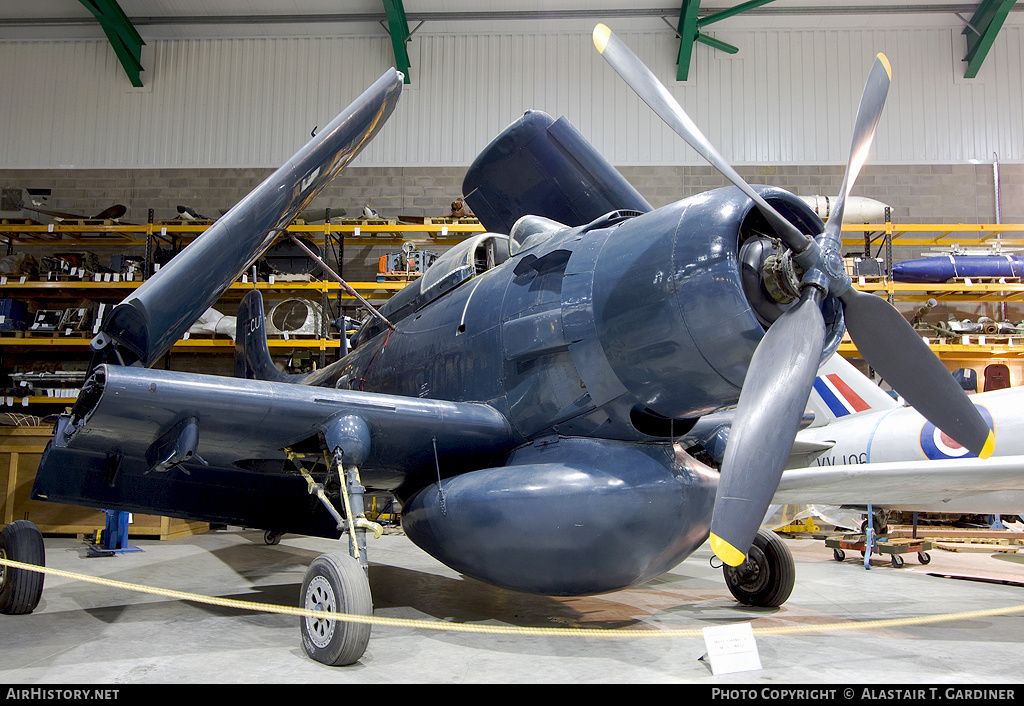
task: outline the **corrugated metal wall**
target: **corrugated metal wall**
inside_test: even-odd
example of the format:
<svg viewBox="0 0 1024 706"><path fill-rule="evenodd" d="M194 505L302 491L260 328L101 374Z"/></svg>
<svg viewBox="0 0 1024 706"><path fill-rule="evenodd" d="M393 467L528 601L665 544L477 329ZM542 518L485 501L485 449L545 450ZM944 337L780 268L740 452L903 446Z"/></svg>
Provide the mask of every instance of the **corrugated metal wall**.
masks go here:
<svg viewBox="0 0 1024 706"><path fill-rule="evenodd" d="M392 64L391 44L386 36L152 41L143 54L145 89L132 89L106 42L0 42L0 164L5 168L118 167L145 168L276 166ZM715 36L742 48L734 57L697 44L689 82L674 82L677 41L670 30L620 34L666 83L721 152L734 163L845 163L857 102L874 53L884 51L893 63L894 80L872 158L874 163L988 162L996 152L1002 162L1024 161L1024 26L1005 26L977 79L963 80L964 38L951 29L848 30L836 31L784 30L721 32ZM413 80L390 123L356 163L366 166L467 165L495 134L529 108L567 115L612 162L619 165L699 164L701 160L644 107L594 50L589 33L453 35L418 32L410 44Z"/></svg>

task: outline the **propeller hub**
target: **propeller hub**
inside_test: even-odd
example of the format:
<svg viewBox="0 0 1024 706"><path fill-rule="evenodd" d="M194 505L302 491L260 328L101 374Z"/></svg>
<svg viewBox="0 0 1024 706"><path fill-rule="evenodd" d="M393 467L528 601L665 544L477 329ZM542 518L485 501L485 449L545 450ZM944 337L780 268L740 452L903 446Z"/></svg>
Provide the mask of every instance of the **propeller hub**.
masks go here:
<svg viewBox="0 0 1024 706"><path fill-rule="evenodd" d="M845 279L846 275L844 264L840 254L834 250L829 250L824 253L822 263L822 267L831 280L840 279Z"/></svg>

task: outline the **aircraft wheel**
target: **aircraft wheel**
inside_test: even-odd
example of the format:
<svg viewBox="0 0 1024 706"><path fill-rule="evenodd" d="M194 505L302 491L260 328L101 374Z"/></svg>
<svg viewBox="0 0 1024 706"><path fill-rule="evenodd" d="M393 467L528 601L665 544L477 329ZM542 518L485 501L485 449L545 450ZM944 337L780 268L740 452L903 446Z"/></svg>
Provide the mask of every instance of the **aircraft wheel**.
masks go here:
<svg viewBox="0 0 1024 706"><path fill-rule="evenodd" d="M872 515L872 521L873 531L876 536L887 536L888 532L887 515L884 511L875 511ZM861 532L865 534L869 522L865 519L861 525Z"/></svg>
<svg viewBox="0 0 1024 706"><path fill-rule="evenodd" d="M930 555L926 552L919 552L918 555L919 562L924 565L930 564L931 559Z"/></svg>
<svg viewBox="0 0 1024 706"><path fill-rule="evenodd" d="M0 566L0 613L11 615L31 613L39 604L43 587L44 574L32 571ZM31 521L20 520L7 525L0 533L0 558L41 566L45 566L45 552L42 535L38 529Z"/></svg>
<svg viewBox="0 0 1024 706"><path fill-rule="evenodd" d="M331 666L342 666L352 664L361 658L368 644L371 628L370 624L327 618L329 613L341 613L355 615L372 615L372 599L367 578L358 561L347 554L335 553L320 556L312 562L302 583L301 596L302 605L305 609L324 612L325 618L302 617L300 623L303 647L312 659Z"/></svg>
<svg viewBox="0 0 1024 706"><path fill-rule="evenodd" d="M789 598L795 584L795 564L787 546L774 532L760 530L754 540L745 562L738 567L724 566L725 579L730 591L737 600L747 605L763 607L779 607Z"/></svg>

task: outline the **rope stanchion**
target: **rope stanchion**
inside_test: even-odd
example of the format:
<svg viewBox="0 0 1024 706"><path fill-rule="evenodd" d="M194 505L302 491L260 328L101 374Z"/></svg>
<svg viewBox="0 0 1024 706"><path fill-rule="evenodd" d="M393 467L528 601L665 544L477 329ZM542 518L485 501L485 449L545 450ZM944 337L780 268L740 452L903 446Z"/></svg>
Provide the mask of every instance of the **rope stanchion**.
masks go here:
<svg viewBox="0 0 1024 706"><path fill-rule="evenodd" d="M703 637L702 628L674 629L647 628L632 629L528 627L483 625L336 613L331 613L330 619L384 626L469 633L628 639ZM173 599L237 609L323 619L324 612L294 607L223 598L153 587L87 575L0 558L0 565L115 588L119 588ZM1024 604L1006 607L924 616L806 625L799 625L752 628L755 636L778 636L861 630L872 630L966 620L1024 612Z"/></svg>

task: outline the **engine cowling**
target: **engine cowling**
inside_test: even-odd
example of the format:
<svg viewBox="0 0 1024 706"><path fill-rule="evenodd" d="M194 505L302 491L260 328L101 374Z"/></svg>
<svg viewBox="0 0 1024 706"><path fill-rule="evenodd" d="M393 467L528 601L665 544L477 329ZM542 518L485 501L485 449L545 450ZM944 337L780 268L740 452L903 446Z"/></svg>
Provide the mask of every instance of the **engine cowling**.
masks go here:
<svg viewBox="0 0 1024 706"><path fill-rule="evenodd" d="M769 324L788 307L773 300L760 273L744 276L743 247L752 242L771 243L773 232L749 200L736 188L727 188L705 193L621 223L599 248L576 249L566 273L593 271L584 304L576 291L570 307L563 292L563 321L571 331L574 313L584 308L592 311L595 335L608 368L646 411L670 419L692 419L736 401L752 354ZM806 233L819 232L822 223L799 198L781 189L758 187L761 195ZM830 297L822 306L829 332L823 357L834 351L844 334L841 310ZM586 356L573 356L582 379L588 386L606 370ZM770 246L760 248L764 256L774 251Z"/></svg>

